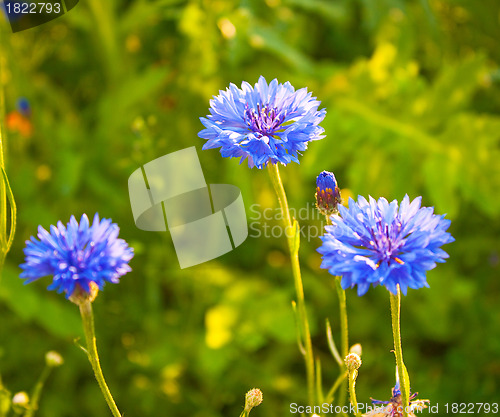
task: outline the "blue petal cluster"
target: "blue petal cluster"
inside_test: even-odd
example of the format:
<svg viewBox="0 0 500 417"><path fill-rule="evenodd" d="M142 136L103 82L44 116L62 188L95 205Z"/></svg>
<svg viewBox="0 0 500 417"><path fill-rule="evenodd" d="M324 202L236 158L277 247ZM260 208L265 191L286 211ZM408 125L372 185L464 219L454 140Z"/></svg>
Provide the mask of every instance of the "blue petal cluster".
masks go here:
<svg viewBox="0 0 500 417"><path fill-rule="evenodd" d="M323 190L335 190L336 187L337 189L337 182L335 177L333 173L328 171L322 171L318 176L316 180L316 184L318 189Z"/></svg>
<svg viewBox="0 0 500 417"><path fill-rule="evenodd" d="M119 278L131 270L128 263L133 256L133 251L124 239L118 239L119 227L108 219L100 220L97 213L90 227L88 218L84 213L79 224L73 215L66 227L59 221L56 226L51 225L49 233L39 225L37 239L33 236L27 242L24 250L25 256L25 263L20 266L23 270L20 277L26 279L25 284L32 282L42 277L52 275L54 280L48 289L66 293L66 298L70 297L78 286L86 292L90 293L90 283L94 282L101 290L106 282L119 283Z"/></svg>
<svg viewBox="0 0 500 417"><path fill-rule="evenodd" d="M376 409L369 413L364 414L363 416L376 416L399 417L402 415L401 411L403 407L399 382L399 379L392 391L392 398L388 401L376 400L372 398L371 399L373 405L381 405ZM405 406L409 412L410 410L409 416L415 416L414 411L421 411L428 406L429 400L417 400L415 399L418 393L410 394L409 403ZM386 407L382 407L383 404Z"/></svg>
<svg viewBox="0 0 500 417"><path fill-rule="evenodd" d="M297 162L300 152L306 150L309 141L321 139L324 129L318 125L325 118L326 110L318 110L319 103L306 88L297 90L288 82L281 84L275 79L268 85L265 78L261 76L253 88L247 81L242 83L241 89L231 83L227 91L222 91L210 101L210 116L199 118L206 128L199 132L199 137L207 140L202 149L219 148L223 157L241 157L240 163L247 159L249 167L263 168L269 163L275 164L279 162L285 165L292 161Z"/></svg>
<svg viewBox="0 0 500 417"><path fill-rule="evenodd" d="M455 240L447 231L451 221L433 213L433 208L421 207L421 196L411 201L406 194L399 207L396 199L390 203L382 197L377 201L371 197L367 200L360 196L357 203L349 198L349 208L339 206L339 215L331 216L332 226L327 226L325 235L321 237L323 244L317 251L323 255L321 268L328 269L332 275L342 276L341 284L344 289L357 286L358 295L364 295L370 286L383 285L393 294L397 294L397 284L405 296L408 287L416 289L427 286L426 272L434 268L437 262L443 262L449 255L439 247Z"/></svg>

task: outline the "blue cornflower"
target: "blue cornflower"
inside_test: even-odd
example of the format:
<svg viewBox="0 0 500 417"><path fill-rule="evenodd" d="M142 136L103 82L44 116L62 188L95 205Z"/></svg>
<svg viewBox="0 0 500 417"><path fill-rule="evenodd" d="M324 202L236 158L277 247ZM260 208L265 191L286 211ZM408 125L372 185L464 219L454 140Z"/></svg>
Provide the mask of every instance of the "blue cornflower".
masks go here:
<svg viewBox="0 0 500 417"><path fill-rule="evenodd" d="M367 413L363 414L363 417L378 417L382 416L393 417L401 417L403 408L399 381L398 379L395 386L392 390L392 398L388 401L383 401L371 399L373 405L377 406L375 409ZM430 400L416 400L417 393L410 394L409 403L406 407L409 417L415 417L414 411L419 412L426 408Z"/></svg>
<svg viewBox="0 0 500 417"><path fill-rule="evenodd" d="M316 201L316 205L319 211L324 215L330 215L337 212L338 208L337 207L341 202L340 190L339 190L336 179L333 173L327 171L323 171L317 176Z"/></svg>
<svg viewBox="0 0 500 417"><path fill-rule="evenodd" d="M326 109L318 110L319 103L306 88L297 90L288 82L281 84L275 79L268 85L265 78L261 76L253 88L247 81L242 83L241 89L231 83L227 91L222 91L210 101L210 116L199 118L206 128L199 132L199 137L207 140L202 149L221 148L222 157L241 157L240 163L247 158L249 167L263 168L269 163L275 164L279 162L285 165L292 161L297 162L300 152L306 150L309 141L321 139L324 129L318 125L325 117Z"/></svg>
<svg viewBox="0 0 500 417"><path fill-rule="evenodd" d="M24 251L26 257L25 263L20 266L24 270L19 277L26 278L25 284L32 282L44 276L53 275L53 282L47 289L66 293L66 298L70 297L76 289L80 289L87 293L91 293L91 283L95 283L101 290L106 282L119 283L119 278L131 270L128 263L133 256L133 251L124 239L118 239L119 227L109 219L100 219L96 213L91 227L88 218L84 213L79 224L73 215L66 227L59 221L56 226L51 225L49 233L39 225L37 239L33 236L26 243Z"/></svg>
<svg viewBox="0 0 500 417"><path fill-rule="evenodd" d="M368 201L359 195L357 203L349 198L349 208L339 206L339 215L331 216L332 226L327 226L325 235L321 237L323 244L317 251L323 255L321 267L329 270L330 274L342 276L341 284L344 289L358 285L358 295L364 295L372 283L374 287L379 284L384 285L392 294L397 294L397 284L401 289L402 293L406 295L408 287L417 289L428 285L426 281L426 272L434 268L437 262L443 262L449 255L439 247L455 240L447 231L451 221L433 213L433 208L421 207L421 196L411 202L406 194L399 207L396 199L390 203L382 197L377 201L370 197Z"/></svg>

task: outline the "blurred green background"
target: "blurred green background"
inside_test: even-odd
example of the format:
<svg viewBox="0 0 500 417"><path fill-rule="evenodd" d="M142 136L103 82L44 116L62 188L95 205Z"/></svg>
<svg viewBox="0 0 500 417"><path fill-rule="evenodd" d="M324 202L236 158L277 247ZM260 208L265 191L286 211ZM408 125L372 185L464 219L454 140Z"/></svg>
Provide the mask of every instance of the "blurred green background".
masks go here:
<svg viewBox="0 0 500 417"><path fill-rule="evenodd" d="M108 285L95 302L97 340L104 372L121 411L127 416L239 416L245 391L256 386L264 391L264 403L251 413L256 416L288 415L290 402L306 404L305 371L295 340L295 326L290 302L295 294L284 238L251 237L233 252L207 263L181 271L168 233L143 232L134 226L126 183L133 170L156 157L195 145L208 183L235 183L242 191L250 224L255 221L254 203L262 209L278 206L265 170L250 169L234 160L222 159L217 150L202 151L199 117L208 114L209 98L230 83L256 82L260 75L310 89L326 109L326 139L311 143L298 165L293 163L281 170L291 206L297 210L314 204L315 178L323 169L334 171L345 196L359 194L401 199L406 192L453 219L450 231L457 241L445 248L452 257L427 275L431 289L411 290L402 302L403 348L414 391L443 407L446 402L498 402L500 375L500 146L500 3L496 0L377 0L287 0L207 1L84 0L65 16L30 30L12 34L4 16L0 16L1 83L5 93L5 115L1 115L8 172L18 207L18 231L0 283L0 370L4 384L13 392L30 390L43 367L44 352L56 348L66 360L49 378L40 406L39 416L109 416L85 356L72 341L83 334L76 307L47 288L49 277L25 287L19 277L25 239L42 227L86 213L112 218L121 228L121 236L135 248L132 270L118 285ZM358 402L367 403L370 397L388 400L395 379L388 292L380 286L359 299L353 290L347 292L351 343L361 342L364 356L357 383ZM325 391L336 378L339 370L328 350L324 328L325 317L331 319L335 340L339 341L338 304L331 275L320 269L319 238L302 239L301 262L316 355L321 357ZM33 114L24 120L14 113L18 97L28 98ZM312 208L300 224L322 227ZM267 226L279 225L279 220L268 220Z"/></svg>

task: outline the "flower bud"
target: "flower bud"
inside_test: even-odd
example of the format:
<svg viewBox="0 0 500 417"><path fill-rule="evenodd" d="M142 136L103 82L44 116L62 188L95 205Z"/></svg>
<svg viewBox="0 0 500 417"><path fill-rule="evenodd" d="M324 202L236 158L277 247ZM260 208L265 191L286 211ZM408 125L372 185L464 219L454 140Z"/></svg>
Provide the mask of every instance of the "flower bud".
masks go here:
<svg viewBox="0 0 500 417"><path fill-rule="evenodd" d="M63 358L62 357L58 352L54 351L50 351L46 353L45 358L45 359L47 366L52 367L56 367L61 366L64 362Z"/></svg>
<svg viewBox="0 0 500 417"><path fill-rule="evenodd" d="M253 408L261 404L263 400L263 395L261 390L257 388L254 388L246 393L245 398L245 410L248 412Z"/></svg>
<svg viewBox="0 0 500 417"><path fill-rule="evenodd" d="M345 358L345 362L347 369L351 372L355 370L359 369L362 363L361 359L359 355L355 353L349 353Z"/></svg>
<svg viewBox="0 0 500 417"><path fill-rule="evenodd" d="M316 197L316 205L321 214L328 216L338 212L337 206L341 203L340 189L338 187L337 182L333 173L327 171L323 171L318 175L316 183L317 185L315 197Z"/></svg>
<svg viewBox="0 0 500 417"><path fill-rule="evenodd" d="M356 353L360 358L362 355L362 348L361 344L358 343L351 346L349 352L352 353Z"/></svg>
<svg viewBox="0 0 500 417"><path fill-rule="evenodd" d="M12 399L12 405L13 409L16 414L20 414L24 413L28 408L29 410L29 397L27 393L23 391L16 393Z"/></svg>
<svg viewBox="0 0 500 417"><path fill-rule="evenodd" d="M29 397L27 393L23 391L22 391L15 394L12 400L12 404L15 405L22 406L26 406L28 403L29 405Z"/></svg>

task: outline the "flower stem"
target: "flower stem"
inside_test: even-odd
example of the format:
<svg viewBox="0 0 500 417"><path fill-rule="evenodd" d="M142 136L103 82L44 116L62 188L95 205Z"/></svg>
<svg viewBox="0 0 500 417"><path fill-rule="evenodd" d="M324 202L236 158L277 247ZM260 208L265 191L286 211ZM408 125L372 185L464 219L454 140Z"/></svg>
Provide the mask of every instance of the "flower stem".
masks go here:
<svg viewBox="0 0 500 417"><path fill-rule="evenodd" d="M349 345L348 344L348 321L347 317L346 296L345 290L341 286L341 277L335 277L336 288L339 300L340 319L341 331L341 356L345 358L348 354ZM344 405L346 399L347 385L347 380L344 380L339 394L339 399L338 404L341 410Z"/></svg>
<svg viewBox="0 0 500 417"><path fill-rule="evenodd" d="M307 315L302 281L298 253L300 235L297 230L298 226L295 220L293 224L290 214L286 195L280 175L278 165L270 163L268 164L269 174L278 198L285 225L285 231L288 241L297 300L298 313L299 317L301 335L305 352L304 358L306 367L307 378L308 400L309 404L313 406L315 402L315 374L313 352L309 326Z"/></svg>
<svg viewBox="0 0 500 417"><path fill-rule="evenodd" d="M24 415L24 417L33 417L38 407L39 400L42 392L43 387L46 381L52 370L52 367L46 365L41 374L33 390L30 401L30 406Z"/></svg>
<svg viewBox="0 0 500 417"><path fill-rule="evenodd" d="M3 386L1 375L0 376L0 417L7 417L11 404L11 395L10 391L8 391L6 387Z"/></svg>
<svg viewBox="0 0 500 417"><path fill-rule="evenodd" d="M6 256L9 251L12 244L15 232L16 222L16 207L12 191L6 173L4 153L6 138L3 121L5 117L5 98L3 85L0 85L0 213L0 278ZM5 72L5 58L0 50L0 84ZM10 230L8 230L9 217L8 213L10 210Z"/></svg>
<svg viewBox="0 0 500 417"><path fill-rule="evenodd" d="M97 352L96 341L94 326L94 321L92 309L92 305L90 301L83 301L79 306L83 324L87 345L87 354L95 375L97 381L104 397L114 417L121 417L121 415L106 383L100 366L98 354Z"/></svg>
<svg viewBox="0 0 500 417"><path fill-rule="evenodd" d="M4 71L4 57L0 50L0 121L1 119L0 128L0 214L0 274L4 262L7 251L6 249L7 241L7 200L6 187L2 173L5 171L4 153L4 142L5 138L3 129L5 124L3 123L5 116L5 103L4 90L2 82Z"/></svg>
<svg viewBox="0 0 500 417"><path fill-rule="evenodd" d="M349 386L350 400L356 417L360 417L361 413L359 412L355 390L355 385L358 372L357 370L353 370L349 372Z"/></svg>
<svg viewBox="0 0 500 417"><path fill-rule="evenodd" d="M339 300L340 323L341 329L341 355L345 358L348 354L349 347L348 336L348 320L347 316L346 295L345 291L341 285L341 276L335 277L335 282L337 293ZM339 395L338 405L342 408L345 402L346 398L347 385L348 381L344 378L342 385ZM332 224L330 216L325 216L327 225L331 225ZM341 372L345 369L343 362L341 366Z"/></svg>
<svg viewBox="0 0 500 417"><path fill-rule="evenodd" d="M409 404L409 389L410 385L409 378L403 359L400 329L400 307L401 295L399 285L398 286L396 295L390 293L391 314L392 318L392 324L396 361L400 385L402 405L403 407L402 414L404 417L408 417L408 413L406 409Z"/></svg>
<svg viewBox="0 0 500 417"><path fill-rule="evenodd" d="M348 376L348 371L344 371L344 372L340 374L334 383L332 387L328 393L325 400L326 403L330 404L333 402L335 395L336 392Z"/></svg>
<svg viewBox="0 0 500 417"><path fill-rule="evenodd" d="M344 289L342 289L341 282L341 277L335 277L337 293L339 298L340 319L341 329L341 355L344 357L348 355L348 323L346 301L346 294Z"/></svg>

